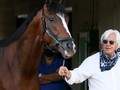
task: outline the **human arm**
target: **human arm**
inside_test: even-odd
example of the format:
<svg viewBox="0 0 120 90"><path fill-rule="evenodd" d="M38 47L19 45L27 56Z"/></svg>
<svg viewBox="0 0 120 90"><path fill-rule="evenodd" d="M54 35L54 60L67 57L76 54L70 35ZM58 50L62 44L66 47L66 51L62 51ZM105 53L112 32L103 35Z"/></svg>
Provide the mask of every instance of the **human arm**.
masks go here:
<svg viewBox="0 0 120 90"><path fill-rule="evenodd" d="M96 64L94 66L94 62L93 61L97 62L95 61L97 61L96 58L99 58L95 56L93 57L94 56L90 57L84 60L78 67L73 69L74 70L69 70L65 68L63 70L63 67L60 67L59 71L59 75L64 76L67 83L72 84L76 83L80 83L84 81L92 76L94 72L94 67Z"/></svg>
<svg viewBox="0 0 120 90"><path fill-rule="evenodd" d="M41 84L49 83L61 80L62 78L58 73L57 71L52 73L46 74L42 74L39 76L39 80Z"/></svg>

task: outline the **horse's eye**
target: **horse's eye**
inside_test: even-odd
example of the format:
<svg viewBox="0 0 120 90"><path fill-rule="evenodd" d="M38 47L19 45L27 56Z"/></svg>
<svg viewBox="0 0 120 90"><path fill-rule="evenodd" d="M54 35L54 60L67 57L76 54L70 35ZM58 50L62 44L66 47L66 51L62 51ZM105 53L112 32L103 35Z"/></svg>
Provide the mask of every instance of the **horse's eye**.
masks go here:
<svg viewBox="0 0 120 90"><path fill-rule="evenodd" d="M49 18L49 21L54 21L54 18Z"/></svg>

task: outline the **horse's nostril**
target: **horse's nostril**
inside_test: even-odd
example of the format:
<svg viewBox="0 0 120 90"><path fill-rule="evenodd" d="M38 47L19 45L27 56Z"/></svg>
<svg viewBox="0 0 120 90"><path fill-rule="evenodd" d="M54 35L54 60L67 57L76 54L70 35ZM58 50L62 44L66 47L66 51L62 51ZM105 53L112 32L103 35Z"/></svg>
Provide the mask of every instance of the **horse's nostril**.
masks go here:
<svg viewBox="0 0 120 90"><path fill-rule="evenodd" d="M72 49L72 45L73 47L72 43L67 43L67 47L70 49Z"/></svg>

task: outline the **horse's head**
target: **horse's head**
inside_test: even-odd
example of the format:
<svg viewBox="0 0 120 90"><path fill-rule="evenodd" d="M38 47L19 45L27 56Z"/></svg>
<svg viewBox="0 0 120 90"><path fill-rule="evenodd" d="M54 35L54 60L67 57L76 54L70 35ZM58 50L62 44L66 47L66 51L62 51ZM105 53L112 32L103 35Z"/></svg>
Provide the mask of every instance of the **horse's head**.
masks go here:
<svg viewBox="0 0 120 90"><path fill-rule="evenodd" d="M42 10L42 23L44 34L43 34L44 36L43 37L44 41L49 49L50 49L54 52L58 51L59 52L63 55L63 57L67 59L68 58L72 57L75 53L76 51L76 47L74 43L73 39L70 33L67 25L68 23L68 19L69 19L67 15L64 10L64 7L62 3L64 3L63 0L58 0L60 1L56 0L55 1L49 0L47 0L46 4L45 4L43 9Z"/></svg>

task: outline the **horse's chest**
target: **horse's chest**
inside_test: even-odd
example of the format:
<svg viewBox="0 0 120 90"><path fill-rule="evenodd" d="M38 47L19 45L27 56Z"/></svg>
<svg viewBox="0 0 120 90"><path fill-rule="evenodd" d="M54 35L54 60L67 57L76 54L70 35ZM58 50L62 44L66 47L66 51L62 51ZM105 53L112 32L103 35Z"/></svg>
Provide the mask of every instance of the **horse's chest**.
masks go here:
<svg viewBox="0 0 120 90"><path fill-rule="evenodd" d="M22 75L18 67L15 68L14 66L14 69L12 68L8 65L4 65L0 63L0 90L39 90L38 86L39 88L39 82L35 79L37 78L29 78L25 79L24 75Z"/></svg>

